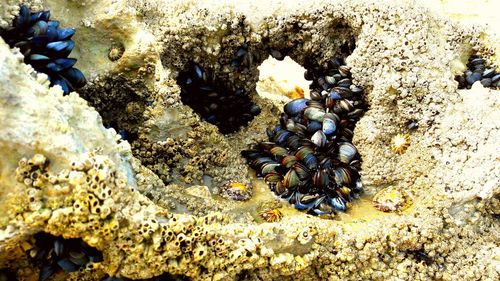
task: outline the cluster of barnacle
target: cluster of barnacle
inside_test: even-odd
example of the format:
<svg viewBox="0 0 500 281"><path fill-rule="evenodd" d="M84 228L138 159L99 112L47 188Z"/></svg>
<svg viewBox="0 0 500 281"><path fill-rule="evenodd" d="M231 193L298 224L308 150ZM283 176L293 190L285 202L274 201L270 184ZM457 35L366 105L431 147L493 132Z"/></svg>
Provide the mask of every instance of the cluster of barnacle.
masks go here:
<svg viewBox="0 0 500 281"><path fill-rule="evenodd" d="M47 74L52 86L57 85L61 86L65 94L78 88L83 87L86 83L86 79L81 71L73 67L77 60L68 56L76 44L71 39L75 32L74 28L59 28L59 21L50 20L50 11L31 12L27 6L22 5L18 16L14 21L12 26L6 29L0 29L0 35L11 48L18 47L24 56L24 62L31 65L37 71Z"/></svg>
<svg viewBox="0 0 500 281"><path fill-rule="evenodd" d="M90 263L97 263L103 261L103 256L98 250L90 246L80 239L65 239L51 235L47 233L42 232L35 235L35 247L30 250L29 254L33 261L40 269L39 278L40 281L46 280L58 271L63 270L66 272L74 272Z"/></svg>
<svg viewBox="0 0 500 281"><path fill-rule="evenodd" d="M181 88L181 100L184 104L188 105L206 121L217 126L220 132L224 134L232 133L239 130L241 126L245 126L249 122L262 111L251 99L249 93L242 89L232 91L222 83L216 80L214 76L197 64L193 64L188 70L179 74L177 81ZM247 60L243 54L242 57L243 62Z"/></svg>
<svg viewBox="0 0 500 281"><path fill-rule="evenodd" d="M249 165L263 177L275 194L293 204L295 208L306 211L310 214L316 215L333 214L338 210L345 211L350 203L362 190L359 172L361 166L359 154L352 142L354 126L367 108L363 100L363 88L352 84L350 70L341 59L334 58L329 61L326 69L318 66L307 69L305 78L313 81L311 85L311 99L295 99L286 104L278 126L267 130L269 141L263 141L253 145L251 149L242 151L242 155L248 160Z"/></svg>
<svg viewBox="0 0 500 281"><path fill-rule="evenodd" d="M459 82L458 89L470 89L473 84L478 81L485 87L500 88L500 73L497 72L495 67L487 67L486 62L483 58L476 56L471 56L467 64L467 69L463 75L456 75L455 80Z"/></svg>
<svg viewBox="0 0 500 281"><path fill-rule="evenodd" d="M172 274L182 274L190 276L199 271L200 266L208 267L212 267L214 263L225 257L230 249L229 241L224 240L208 230L200 224L208 225L218 223L219 219L215 216L208 216L199 218L183 215L167 214L168 221L161 221L154 219L145 220L134 226L128 231L120 233L116 243L120 249L128 249L136 247L138 243L150 244L149 248L153 251L168 256L167 269Z"/></svg>

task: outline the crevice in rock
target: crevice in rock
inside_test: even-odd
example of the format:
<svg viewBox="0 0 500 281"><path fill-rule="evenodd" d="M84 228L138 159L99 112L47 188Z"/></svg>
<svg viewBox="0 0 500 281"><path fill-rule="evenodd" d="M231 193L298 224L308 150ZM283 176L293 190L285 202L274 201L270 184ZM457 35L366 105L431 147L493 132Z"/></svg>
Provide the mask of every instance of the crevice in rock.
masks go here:
<svg viewBox="0 0 500 281"><path fill-rule="evenodd" d="M189 106L200 116L202 120L210 123L216 125L222 134L229 134L238 131L240 127L245 126L257 115L261 112L260 107L253 102L248 91L243 89L231 90L230 85L218 79L209 69L205 69L198 64L192 63L186 70L180 73L177 79L177 83L181 88L181 100L184 104ZM251 56L245 48L240 48L236 54L236 58L233 59L232 66L236 68L243 67L251 64Z"/></svg>
<svg viewBox="0 0 500 281"><path fill-rule="evenodd" d="M144 96L148 96L145 85L129 85L130 81L119 75L112 78L110 77L103 81L97 80L89 83L96 83L92 86L83 88L80 92L81 97L87 100L99 113L103 120L103 125L108 128L114 128L121 137L131 143L138 138L138 127L144 123L143 113L147 105ZM137 93L137 89L144 89L145 93Z"/></svg>
<svg viewBox="0 0 500 281"><path fill-rule="evenodd" d="M498 89L500 88L500 73L496 71L496 67L488 65L485 59L477 55L472 55L469 59L467 65L467 70L461 75L456 75L455 79L458 83L458 89L470 89L474 83L479 82L485 87L489 88Z"/></svg>
<svg viewBox="0 0 500 281"><path fill-rule="evenodd" d="M68 273L76 271L90 263L97 263L103 261L103 257L101 252L85 243L82 239L65 239L61 237L57 237L44 232L41 232L34 235L35 247L30 250L29 254L32 258L34 265L40 269L39 276L39 280L42 281L48 280L52 275L58 272L64 271Z"/></svg>

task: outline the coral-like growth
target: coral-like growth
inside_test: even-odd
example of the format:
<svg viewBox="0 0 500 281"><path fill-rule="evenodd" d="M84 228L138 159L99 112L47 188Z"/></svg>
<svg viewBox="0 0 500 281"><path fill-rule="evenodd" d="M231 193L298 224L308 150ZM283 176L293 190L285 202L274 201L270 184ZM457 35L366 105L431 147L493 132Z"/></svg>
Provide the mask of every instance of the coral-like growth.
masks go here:
<svg viewBox="0 0 500 281"><path fill-rule="evenodd" d="M326 70L315 68L308 69L305 74L306 79L313 80L311 95L312 100L304 99L296 99L286 104L278 126L271 130L267 131L269 142L261 142L255 145L249 150L242 151L242 155L247 158L249 163L266 181L277 195L293 204L295 208L317 215L331 214L338 210L345 211L353 198L362 191L362 185L358 171L360 167L360 159L357 149L352 143L353 132L355 124L366 109L363 99L363 89L352 84L350 77L350 69L339 59L331 59Z"/></svg>
<svg viewBox="0 0 500 281"><path fill-rule="evenodd" d="M50 11L33 12L26 6L22 4L19 15L14 21L12 27L4 30L0 29L0 35L11 48L15 47L19 48L24 56L24 62L33 66L35 70L47 74L52 86L57 85L61 86L65 94L82 87L86 84L86 79L81 71L73 67L77 60L73 58L67 58L76 44L71 39L76 30L72 28L59 28L59 21L50 20Z"/></svg>

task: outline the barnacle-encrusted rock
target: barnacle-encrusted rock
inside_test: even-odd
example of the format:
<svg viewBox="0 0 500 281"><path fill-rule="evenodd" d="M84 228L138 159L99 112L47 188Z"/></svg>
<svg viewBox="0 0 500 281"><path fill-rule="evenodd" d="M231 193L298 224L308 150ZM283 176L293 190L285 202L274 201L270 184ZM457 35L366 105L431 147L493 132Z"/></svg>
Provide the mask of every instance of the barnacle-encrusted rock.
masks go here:
<svg viewBox="0 0 500 281"><path fill-rule="evenodd" d="M17 52L0 40L0 187L0 272L16 272L18 279L37 279L39 272L26 256L33 247L32 236L41 231L66 238L80 238L103 253L103 261L63 277L70 280L101 280L107 277L142 279L167 273L186 276L196 280L297 280L371 280L388 279L495 280L498 276L498 210L500 189L498 163L499 93L475 83L470 90L458 90L454 76L463 74L469 57L473 54L484 58L489 66L498 66L499 39L482 27L465 25L444 19L411 2L377 1L276 1L261 7L250 1L84 1L26 1L32 10L50 9L63 25L77 27L75 56L90 83L78 94L63 95L59 89L49 88L46 75L36 75ZM262 182L250 176L239 151L265 136L264 130L277 122L282 109L253 91L258 78L258 65L270 54L279 59L287 55L303 66L313 63L321 64L344 53L354 84L364 87L369 108L355 127L353 141L363 160L361 174L368 197L359 199L346 214L338 213L333 221L309 216L283 204L281 221L261 222L259 204L275 197ZM182 102L176 76L195 62L235 89L243 88L262 111L242 130L225 136ZM399 212L378 212L369 197L389 185L412 194L413 205ZM220 197L223 184L229 181L252 182L254 192L248 201L238 202ZM18 13L20 0L0 0L0 26L7 26ZM391 152L391 137L398 134L410 134L411 145L403 155ZM114 46L123 46L122 56L108 55ZM191 185L204 186L198 195ZM236 55L243 45L248 53Z"/></svg>

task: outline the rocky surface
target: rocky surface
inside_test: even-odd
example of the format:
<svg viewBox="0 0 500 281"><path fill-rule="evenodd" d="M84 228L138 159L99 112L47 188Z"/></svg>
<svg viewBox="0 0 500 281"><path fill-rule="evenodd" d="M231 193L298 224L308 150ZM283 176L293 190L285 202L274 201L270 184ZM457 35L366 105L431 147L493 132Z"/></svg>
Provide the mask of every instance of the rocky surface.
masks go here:
<svg viewBox="0 0 500 281"><path fill-rule="evenodd" d="M50 9L53 18L77 29L74 55L90 83L80 91L63 97L60 88L49 88L46 78L22 63L21 55L0 42L0 150L4 156L0 160L0 268L8 268L22 280L37 280L38 268L31 264L29 256L34 233L45 232L66 238L80 238L103 253L104 261L89 265L83 270L55 278L79 280L101 280L106 275L136 279L150 278L166 272L200 280L346 279L497 280L499 275L499 157L499 93L476 84L469 90L458 90L454 76L463 72L471 54L483 56L491 66L498 66L499 39L478 26L466 26L443 18L413 4L372 1L278 1L262 6L246 1L198 3L194 1L47 1L26 1L34 9ZM364 160L361 173L367 195L354 203L351 210L330 220L308 216L282 204L283 220L266 224L258 215L263 205L274 205L274 196L262 182L253 178L239 152L250 144L265 137L265 128L277 122L281 109L276 102L257 95L258 67L272 50L278 50L302 65L324 62L333 56L346 56L355 83L364 87L370 108L356 126L354 141ZM181 102L176 76L193 62L211 70L217 79L228 81L233 89L245 88L263 111L250 124L234 134L224 135ZM381 212L372 205L371 196L391 186L412 196L412 205L398 212ZM252 198L245 202L232 201L221 195L230 180L253 184ZM0 0L0 26L5 27L17 13L19 0ZM237 71L229 65L236 50L247 42L252 63ZM398 134L410 134L410 145L403 155L391 151L391 139ZM409 130L406 124L414 119L419 127Z"/></svg>

